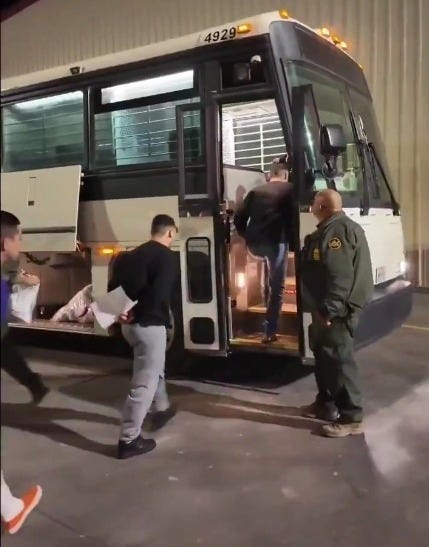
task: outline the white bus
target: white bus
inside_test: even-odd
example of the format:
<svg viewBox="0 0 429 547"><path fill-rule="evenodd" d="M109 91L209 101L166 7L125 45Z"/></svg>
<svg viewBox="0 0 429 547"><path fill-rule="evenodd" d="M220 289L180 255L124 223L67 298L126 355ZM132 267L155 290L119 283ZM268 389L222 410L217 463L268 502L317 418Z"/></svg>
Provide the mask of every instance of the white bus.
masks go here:
<svg viewBox="0 0 429 547"><path fill-rule="evenodd" d="M345 43L325 29L310 29L281 11L243 19L185 37L9 79L2 81L2 208L17 214L24 226L22 268L40 276L41 284L34 322L15 327L106 336L97 324L51 321L52 315L80 289L91 284L93 299L106 292L111 259L119 252L136 246L148 238L151 218L159 212L176 217L180 232L176 248L181 275L172 307L174 326L169 334L171 350L224 356L234 349L281 353L305 360L312 359L307 333L310 315L301 302L299 253L304 238L316 225L309 209L315 190L334 187L341 193L346 213L364 227L370 246L376 287L374 298L363 314L356 338L357 347L372 342L400 325L411 310L411 288L404 276L404 243L400 210L390 184L390 176L368 86L361 67L347 52ZM297 238L295 252L289 252L285 296L279 326L279 340L267 347L260 344L264 308L261 289L263 265L249 253L233 228L232 213L251 187L263 182L271 161L287 152L292 159L290 177L295 189ZM321 148L320 131L336 136L340 142L332 142L331 160Z"/></svg>

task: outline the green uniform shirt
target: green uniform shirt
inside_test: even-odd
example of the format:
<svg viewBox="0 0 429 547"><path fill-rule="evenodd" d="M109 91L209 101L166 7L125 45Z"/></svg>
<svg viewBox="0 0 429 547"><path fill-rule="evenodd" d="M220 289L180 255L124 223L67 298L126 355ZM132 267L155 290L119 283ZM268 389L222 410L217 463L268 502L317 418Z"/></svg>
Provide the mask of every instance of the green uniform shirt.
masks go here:
<svg viewBox="0 0 429 547"><path fill-rule="evenodd" d="M342 212L319 224L316 230L305 238L302 254L302 267L301 271L303 284L304 304L312 311L317 311L329 320L335 317L346 317L355 311L362 309L371 297L373 290L372 269L369 248L364 231L361 226L353 221Z"/></svg>

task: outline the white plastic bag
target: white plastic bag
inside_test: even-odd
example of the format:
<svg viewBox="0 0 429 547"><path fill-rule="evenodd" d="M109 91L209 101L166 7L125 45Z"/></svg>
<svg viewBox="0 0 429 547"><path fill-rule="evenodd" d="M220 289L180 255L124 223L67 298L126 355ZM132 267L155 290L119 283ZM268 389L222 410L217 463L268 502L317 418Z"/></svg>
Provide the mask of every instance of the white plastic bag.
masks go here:
<svg viewBox="0 0 429 547"><path fill-rule="evenodd" d="M33 315L37 300L40 284L29 286L18 284L12 286L11 299L11 316L26 323L31 323L33 319Z"/></svg>
<svg viewBox="0 0 429 547"><path fill-rule="evenodd" d="M92 284L86 286L74 295L68 303L57 311L51 319L51 321L59 322L63 321L85 323L90 323L94 321L93 313L90 307L92 300Z"/></svg>

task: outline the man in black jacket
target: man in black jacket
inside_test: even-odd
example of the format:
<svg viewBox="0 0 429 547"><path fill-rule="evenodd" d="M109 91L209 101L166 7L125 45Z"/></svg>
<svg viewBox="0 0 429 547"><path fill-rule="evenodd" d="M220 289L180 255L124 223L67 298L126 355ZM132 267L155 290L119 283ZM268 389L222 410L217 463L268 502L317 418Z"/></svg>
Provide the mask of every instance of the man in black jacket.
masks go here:
<svg viewBox="0 0 429 547"><path fill-rule="evenodd" d="M241 207L237 211L233 220L238 232L245 239L250 252L254 255L264 258L268 272L268 286L266 292L267 308L263 343L270 343L277 340L277 325L283 301L284 279L286 274L288 250L293 244L294 238L294 216L292 184L288 182L288 168L287 163L288 155L274 161L270 170L269 183L258 186L248 193Z"/></svg>
<svg viewBox="0 0 429 547"><path fill-rule="evenodd" d="M125 254L116 269L113 265L113 284L120 284L131 299L137 300L137 304L126 317L121 317L123 336L133 349L134 356L131 386L123 411L118 449L118 458L123 459L154 450L156 444L153 439L144 439L140 433L143 422L151 407L156 407L152 420L154 429L161 427L175 414L175 409L169 402L164 378L166 345L167 338L166 327L170 327L170 300L177 273L175 253L169 249L177 233L177 229L174 220L166 215L157 215L153 220L150 241Z"/></svg>

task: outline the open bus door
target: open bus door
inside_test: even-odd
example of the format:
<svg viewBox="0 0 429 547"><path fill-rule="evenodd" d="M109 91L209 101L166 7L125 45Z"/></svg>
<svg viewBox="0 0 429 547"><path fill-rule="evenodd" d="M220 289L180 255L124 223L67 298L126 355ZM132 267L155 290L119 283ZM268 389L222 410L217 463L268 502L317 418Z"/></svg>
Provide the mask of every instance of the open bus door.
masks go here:
<svg viewBox="0 0 429 547"><path fill-rule="evenodd" d="M319 189L326 187L326 181L322 173L318 170L320 151L320 123L312 86L308 84L292 88L292 122L294 169L294 184L299 207L299 244L301 249L303 245L305 236L315 230L317 221L312 214L310 208L313 193ZM311 322L311 313L305 309L303 299L303 289L299 274L299 265L297 265L297 292L298 314L300 318L300 355L305 360L314 358L309 345L308 328Z"/></svg>
<svg viewBox="0 0 429 547"><path fill-rule="evenodd" d="M23 233L22 252L72 252L76 251L79 196L81 181L81 165L5 173L1 174L1 197L2 209L10 212L18 217L23 227Z"/></svg>
<svg viewBox="0 0 429 547"><path fill-rule="evenodd" d="M278 326L276 339L267 344L263 343L265 321L269 295L269 267L264 257L254 255L248 247L245 239L237 233L233 220L234 213L238 211L249 192L256 187L266 184L268 173L274 158L285 155L287 148L286 141L280 120L277 105L270 90L263 93L233 94L229 93L217 98L219 102L221 154L219 164L222 169L222 200L224 204L225 214L227 281L226 288L229 301L229 343L232 350L285 354L297 356L298 352L298 343L294 256L294 252L289 252L286 258L283 301L279 314Z"/></svg>
<svg viewBox="0 0 429 547"><path fill-rule="evenodd" d="M224 265L222 253L224 246L225 231L222 218L214 212L213 204L217 193L214 188L219 185L218 152L219 146L218 137L213 143L213 135L217 135L217 114L216 105L204 106L200 103L176 106L177 140L177 148L179 172L179 206L180 216L179 225L183 329L184 349L196 352L225 355L227 351L227 315L225 311L225 296L222 282ZM199 156L204 159L200 162L203 172L197 175L203 179L203 185L195 185L192 177L190 155L195 152L195 140L189 131L189 116L201 116L201 126L210 127L210 132L206 131L206 138L199 137L197 145L200 147Z"/></svg>

